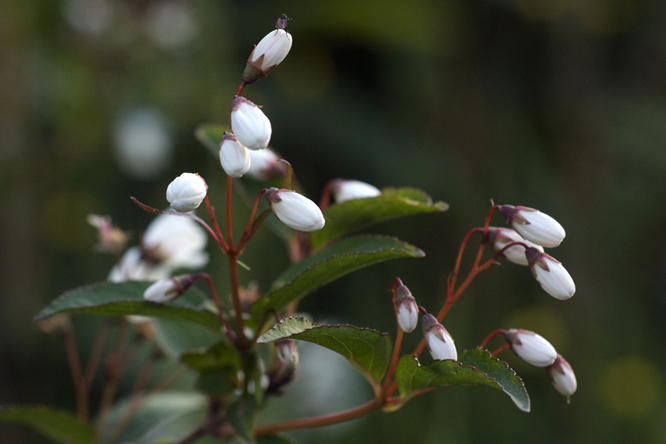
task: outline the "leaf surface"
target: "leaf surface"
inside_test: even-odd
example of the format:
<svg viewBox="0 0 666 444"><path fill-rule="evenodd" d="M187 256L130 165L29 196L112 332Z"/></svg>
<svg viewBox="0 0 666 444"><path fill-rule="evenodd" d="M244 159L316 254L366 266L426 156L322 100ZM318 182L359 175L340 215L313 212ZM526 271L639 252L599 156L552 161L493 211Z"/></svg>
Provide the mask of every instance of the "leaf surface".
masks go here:
<svg viewBox="0 0 666 444"><path fill-rule="evenodd" d="M8 407L0 407L0 421L6 421L24 424L30 427L44 436L59 442L64 442L76 444L86 444L95 438L95 432L91 427L81 421L69 412L55 410L42 406L12 406Z"/></svg>
<svg viewBox="0 0 666 444"><path fill-rule="evenodd" d="M335 243L313 255L293 265L284 272L272 285L272 291L253 304L251 311L256 322L260 323L266 311L271 310L279 311L290 303L304 297L318 288L353 271L373 264L392 259L407 257L422 257L426 254L416 247L392 237L376 236L356 236Z"/></svg>

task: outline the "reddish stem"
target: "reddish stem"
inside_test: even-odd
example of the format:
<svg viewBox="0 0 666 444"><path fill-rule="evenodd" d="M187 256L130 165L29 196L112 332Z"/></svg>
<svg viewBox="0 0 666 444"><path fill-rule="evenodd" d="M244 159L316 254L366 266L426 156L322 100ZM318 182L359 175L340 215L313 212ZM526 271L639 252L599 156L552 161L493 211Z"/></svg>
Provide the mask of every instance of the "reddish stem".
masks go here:
<svg viewBox="0 0 666 444"><path fill-rule="evenodd" d="M381 408L382 404L381 400L373 399L365 404L345 411L316 417L295 420L272 424L257 427L254 431L256 436L261 436L270 435L281 431L319 427L344 422L364 416Z"/></svg>
<svg viewBox="0 0 666 444"><path fill-rule="evenodd" d="M496 357L498 354L507 349L511 346L509 345L511 344L507 343L505 344L494 351L491 354L492 357Z"/></svg>
<svg viewBox="0 0 666 444"><path fill-rule="evenodd" d="M88 422L88 394L86 382L83 376L75 339L71 325L67 325L63 331L63 337L65 345L68 362L72 376L73 382L77 397L77 411L79 419L84 422Z"/></svg>
<svg viewBox="0 0 666 444"><path fill-rule="evenodd" d="M244 88L247 84L245 81L242 81L236 93L236 96L240 97Z"/></svg>
<svg viewBox="0 0 666 444"><path fill-rule="evenodd" d="M327 182L322 192L322 195L320 201L319 206L322 212L327 209L328 206L330 202L331 188L331 181Z"/></svg>
<svg viewBox="0 0 666 444"><path fill-rule="evenodd" d="M392 356L391 363L383 384L382 389L382 398L387 399L392 393L395 389L389 393L390 384L396 369L399 359L401 345L404 334L403 330L398 326L397 333Z"/></svg>
<svg viewBox="0 0 666 444"><path fill-rule="evenodd" d="M485 349L488 342L494 337L500 334L506 334L506 330L502 329L497 329L488 335L482 342L478 347L478 348L483 349Z"/></svg>
<svg viewBox="0 0 666 444"><path fill-rule="evenodd" d="M204 199L212 226L216 234L215 239L218 244L225 253L229 251L229 248L225 241L218 224L214 210L214 208L211 204L207 194Z"/></svg>
<svg viewBox="0 0 666 444"><path fill-rule="evenodd" d="M264 189L259 192L257 196L252 210L244 231L238 244L236 249L240 254L249 240L251 236L251 231L254 225L256 213L262 197L267 189Z"/></svg>
<svg viewBox="0 0 666 444"><path fill-rule="evenodd" d="M227 336L233 343L235 339L235 335L234 334L227 325L223 315L223 309L215 287L214 282L210 275L206 273L200 273L193 276L194 279L202 278L206 279L212 296L216 305L218 312L218 318L220 322L222 330L224 331Z"/></svg>
<svg viewBox="0 0 666 444"><path fill-rule="evenodd" d="M227 176L226 202L226 223L227 239L229 247L229 252L233 255L235 252L233 239L232 220L231 213L232 195L232 191L233 179L231 176Z"/></svg>

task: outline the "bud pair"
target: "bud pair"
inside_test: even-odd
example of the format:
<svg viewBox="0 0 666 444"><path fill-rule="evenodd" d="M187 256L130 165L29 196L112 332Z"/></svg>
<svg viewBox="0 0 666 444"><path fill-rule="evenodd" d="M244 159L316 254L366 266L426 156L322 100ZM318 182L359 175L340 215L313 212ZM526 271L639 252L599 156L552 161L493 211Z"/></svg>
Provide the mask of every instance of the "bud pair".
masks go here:
<svg viewBox="0 0 666 444"><path fill-rule="evenodd" d="M325 224L325 220L321 211L317 205L309 199L291 190L285 189L270 188L265 192L265 196L269 203L271 209L279 220L289 227L299 231L308 232L316 231L322 228Z"/></svg>

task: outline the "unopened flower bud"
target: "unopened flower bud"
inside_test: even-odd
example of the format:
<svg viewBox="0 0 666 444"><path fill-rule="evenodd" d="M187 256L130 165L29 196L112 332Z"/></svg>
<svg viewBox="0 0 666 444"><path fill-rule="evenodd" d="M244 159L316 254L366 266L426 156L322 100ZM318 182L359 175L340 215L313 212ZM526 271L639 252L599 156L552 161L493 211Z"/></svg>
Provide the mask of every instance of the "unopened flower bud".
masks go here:
<svg viewBox="0 0 666 444"><path fill-rule="evenodd" d="M129 237L128 234L112 224L111 218L108 216L101 216L93 214L89 214L86 219L88 223L98 230L98 242L95 246L96 251L107 252L120 256L125 249Z"/></svg>
<svg viewBox="0 0 666 444"><path fill-rule="evenodd" d="M250 168L251 162L249 152L237 139L233 133L225 132L219 144L219 151L220 161L223 168L227 175L236 178L242 177Z"/></svg>
<svg viewBox="0 0 666 444"><path fill-rule="evenodd" d="M397 277L394 282L394 304L397 316L397 320L400 327L404 332L409 333L415 330L418 322L418 315L419 313L418 306L415 299L407 287L403 285L402 281Z"/></svg>
<svg viewBox="0 0 666 444"><path fill-rule="evenodd" d="M575 375L571 366L562 356L558 354L556 359L553 364L547 367L546 370L551 380L554 387L558 392L567 397L573 395L577 388L577 381Z"/></svg>
<svg viewBox="0 0 666 444"><path fill-rule="evenodd" d="M531 331L520 329L510 329L505 334L505 341L509 343L512 350L517 356L527 363L536 367L542 368L553 364L557 356L555 348L543 337Z"/></svg>
<svg viewBox="0 0 666 444"><path fill-rule="evenodd" d="M531 270L535 278L546 292L557 299L565 300L573 296L576 290L574 282L570 275L560 262L549 255L541 252L533 248L526 249L526 255Z"/></svg>
<svg viewBox="0 0 666 444"><path fill-rule="evenodd" d="M289 227L299 231L310 232L319 230L324 226L325 220L321 211L317 205L309 199L293 191L284 189L271 188L265 192L265 196L273 212L279 220Z"/></svg>
<svg viewBox="0 0 666 444"><path fill-rule="evenodd" d="M268 33L255 47L250 56L242 76L243 81L247 84L253 83L266 76L280 63L284 60L291 48L292 44L292 35L283 29L278 29Z"/></svg>
<svg viewBox="0 0 666 444"><path fill-rule="evenodd" d="M294 369L297 365L299 360L299 356L295 341L290 339L276 341L275 346L276 354L280 362L287 368Z"/></svg>
<svg viewBox="0 0 666 444"><path fill-rule="evenodd" d="M252 150L262 149L267 147L271 137L272 131L271 123L259 106L248 100L238 96L233 99L230 115L232 130L238 141L245 147Z"/></svg>
<svg viewBox="0 0 666 444"><path fill-rule="evenodd" d="M202 177L197 174L191 173L183 173L169 184L166 193L166 197L171 206L175 211L182 212L189 212L199 207L206 195L208 186Z"/></svg>
<svg viewBox="0 0 666 444"><path fill-rule="evenodd" d="M448 359L457 360L457 351L453 339L446 329L439 323L435 317L429 314L424 314L421 319L425 341L432 357L437 360L444 360Z"/></svg>
<svg viewBox="0 0 666 444"><path fill-rule="evenodd" d="M158 280L147 288L144 292L144 299L148 301L160 303L168 302L175 299L183 294L192 284L195 280L189 275L184 275L173 278Z"/></svg>
<svg viewBox="0 0 666 444"><path fill-rule="evenodd" d="M261 150L248 150L251 161L250 167L246 174L248 176L259 181L266 181L274 177L282 177L285 173L285 164L279 161L278 155L269 148L266 148Z"/></svg>
<svg viewBox="0 0 666 444"><path fill-rule="evenodd" d="M564 228L554 219L550 216L537 210L530 208L521 206L503 205L499 210L506 220L508 224L520 234L524 238L530 241L547 248L556 247L561 243L566 234Z"/></svg>
<svg viewBox="0 0 666 444"><path fill-rule="evenodd" d="M338 179L331 182L331 190L335 200L338 204L348 200L365 198L378 196L382 193L380 190L372 185L361 181L353 180Z"/></svg>
<svg viewBox="0 0 666 444"><path fill-rule="evenodd" d="M521 237L515 230L507 228L489 227L488 232L488 243L498 252L511 243L516 242L520 242L541 252L544 252L543 247ZM502 254L510 261L519 265L528 265L528 261L525 253L526 249L522 246L516 245L505 250Z"/></svg>

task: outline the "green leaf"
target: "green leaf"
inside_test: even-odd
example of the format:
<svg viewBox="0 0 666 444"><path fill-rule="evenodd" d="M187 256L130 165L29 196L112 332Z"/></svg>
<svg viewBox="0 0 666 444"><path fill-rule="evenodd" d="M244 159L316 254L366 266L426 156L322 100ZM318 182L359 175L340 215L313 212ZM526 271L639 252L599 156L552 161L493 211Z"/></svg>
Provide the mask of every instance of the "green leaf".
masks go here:
<svg viewBox="0 0 666 444"><path fill-rule="evenodd" d="M180 359L184 364L197 371L209 371L224 368L241 369L240 358L238 352L224 342L218 342L204 351L193 351L183 354Z"/></svg>
<svg viewBox="0 0 666 444"><path fill-rule="evenodd" d="M391 341L387 333L381 333L375 330L345 325L332 325L312 326L311 322L304 318L295 316L283 320L259 338L258 343L264 343L286 338L296 339L314 343L329 349L341 355L350 361L369 381L377 389L389 365L392 346Z"/></svg>
<svg viewBox="0 0 666 444"><path fill-rule="evenodd" d="M522 379L516 375L515 371L509 367L507 363L491 356L487 350L475 349L467 350L457 357L465 365L472 366L485 374L501 387L504 392L508 394L519 409L526 412L530 412L530 399Z"/></svg>
<svg viewBox="0 0 666 444"><path fill-rule="evenodd" d="M43 406L12 406L8 407L0 407L0 421L6 421L20 423L29 426L40 433L44 436L59 442L64 442L76 444L86 444L95 438L95 433L93 429L68 412L53 410Z"/></svg>
<svg viewBox="0 0 666 444"><path fill-rule="evenodd" d="M211 346L220 340L220 334L212 331L200 325L189 322L167 319L156 318L153 322L155 337L155 341L159 348L172 360L178 362L183 354L193 350L197 350L204 349Z"/></svg>
<svg viewBox="0 0 666 444"><path fill-rule="evenodd" d="M209 123L207 124L202 124L197 127L195 131L195 136L204 146L210 150L215 157L219 157L219 144L225 131L230 131L230 127L227 125Z"/></svg>
<svg viewBox="0 0 666 444"><path fill-rule="evenodd" d="M436 360L424 365L420 364L417 358L412 355L401 357L396 370L396 378L401 395L405 397L409 397L419 390L429 387L435 387L451 385L480 385L502 390L509 396L520 410L530 412L530 400L522 382L507 364L494 358L487 351L477 350L467 351L459 356L460 361L448 360Z"/></svg>
<svg viewBox="0 0 666 444"><path fill-rule="evenodd" d="M252 440L254 424L258 412L255 396L247 395L240 397L230 404L227 410L228 419L230 423L238 433L248 440Z"/></svg>
<svg viewBox="0 0 666 444"><path fill-rule="evenodd" d="M296 441L292 438L288 436L284 435L269 435L267 436L262 436L257 439L257 444L296 444Z"/></svg>
<svg viewBox="0 0 666 444"><path fill-rule="evenodd" d="M397 218L422 213L440 212L448 210L448 204L441 202L435 202L425 193L417 189L411 188L384 188L380 196L368 198L349 200L329 207L324 213L326 224L322 230L311 233L311 239L312 245L315 250L335 239L385 221Z"/></svg>
<svg viewBox="0 0 666 444"><path fill-rule="evenodd" d="M137 315L158 317L186 321L196 323L216 332L220 331L219 321L216 315L209 311L199 308L202 304L202 298L192 290L188 290L184 295L167 305L143 300L143 292L152 283L134 281L119 283L103 282L70 290L54 300L35 317L33 321L39 321L60 313L85 313L106 316Z"/></svg>
<svg viewBox="0 0 666 444"><path fill-rule="evenodd" d="M290 303L303 297L320 287L353 271L383 261L405 257L422 257L426 254L416 247L392 237L374 236L356 236L333 244L313 255L291 266L273 284L273 290L253 304L251 311L256 322L260 323L266 311L271 310L278 311Z"/></svg>
<svg viewBox="0 0 666 444"><path fill-rule="evenodd" d="M222 368L213 370L201 371L195 383L195 389L208 395L217 396L224 396L231 393L241 385L238 379L238 373L235 369L227 368Z"/></svg>

